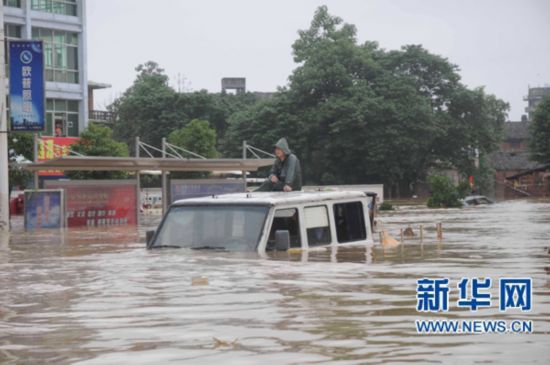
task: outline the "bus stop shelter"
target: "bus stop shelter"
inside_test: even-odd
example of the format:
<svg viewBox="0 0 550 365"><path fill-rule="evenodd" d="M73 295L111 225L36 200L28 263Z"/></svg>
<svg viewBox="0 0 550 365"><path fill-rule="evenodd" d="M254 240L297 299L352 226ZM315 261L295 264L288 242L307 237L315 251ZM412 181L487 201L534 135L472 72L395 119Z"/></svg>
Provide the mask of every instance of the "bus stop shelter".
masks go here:
<svg viewBox="0 0 550 365"><path fill-rule="evenodd" d="M136 173L137 181L138 197L140 193L139 174L143 171L160 171L162 174L162 189L163 213L167 209L168 186L166 176L166 172L207 172L214 171L231 173L229 172L242 171L244 188L246 188L246 173L256 171L262 167L273 165L273 159L269 158L245 159L215 159L193 158L171 158L165 157L161 158L141 157L105 157L83 156L68 156L40 162L37 162L27 165L26 169L35 173L35 177L38 171L56 170L67 171L119 171L132 172Z"/></svg>

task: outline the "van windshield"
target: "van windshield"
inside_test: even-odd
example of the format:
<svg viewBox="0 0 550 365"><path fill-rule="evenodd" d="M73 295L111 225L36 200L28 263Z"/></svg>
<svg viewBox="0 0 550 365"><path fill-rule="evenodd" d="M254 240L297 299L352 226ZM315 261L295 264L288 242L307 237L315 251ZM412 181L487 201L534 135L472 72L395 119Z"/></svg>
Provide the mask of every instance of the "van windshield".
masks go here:
<svg viewBox="0 0 550 365"><path fill-rule="evenodd" d="M175 206L170 209L163 222L152 246L150 247L174 246L195 249L215 249L233 251L252 251L256 248L262 232L268 210L268 206L234 205L200 205L196 206Z"/></svg>

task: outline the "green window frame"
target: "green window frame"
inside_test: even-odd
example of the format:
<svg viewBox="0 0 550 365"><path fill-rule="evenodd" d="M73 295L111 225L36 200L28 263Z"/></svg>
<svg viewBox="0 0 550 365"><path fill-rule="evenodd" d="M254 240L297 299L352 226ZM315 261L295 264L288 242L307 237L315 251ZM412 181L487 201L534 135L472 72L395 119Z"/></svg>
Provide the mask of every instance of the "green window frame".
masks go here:
<svg viewBox="0 0 550 365"><path fill-rule="evenodd" d="M33 39L43 40L44 44L44 59L46 71L46 80L54 82L72 83L79 84L79 65L78 52L79 54L78 34L76 33L43 28L33 28L32 32Z"/></svg>
<svg viewBox="0 0 550 365"><path fill-rule="evenodd" d="M61 121L62 125L62 136L75 137L79 135L79 100L53 99L48 98L46 101L46 128L45 135L56 136L54 123L57 121Z"/></svg>
<svg viewBox="0 0 550 365"><path fill-rule="evenodd" d="M8 7L12 7L21 8L21 0L3 0L3 5Z"/></svg>
<svg viewBox="0 0 550 365"><path fill-rule="evenodd" d="M78 6L76 0L32 0L31 5L31 9L37 11L46 12L55 14L59 14L71 16L77 16L78 12Z"/></svg>

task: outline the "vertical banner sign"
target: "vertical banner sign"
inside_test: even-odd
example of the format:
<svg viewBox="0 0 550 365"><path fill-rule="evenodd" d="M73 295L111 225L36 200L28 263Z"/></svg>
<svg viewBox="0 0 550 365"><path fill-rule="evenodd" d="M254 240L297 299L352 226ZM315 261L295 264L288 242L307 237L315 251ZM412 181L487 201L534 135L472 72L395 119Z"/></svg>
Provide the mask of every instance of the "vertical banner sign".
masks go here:
<svg viewBox="0 0 550 365"><path fill-rule="evenodd" d="M15 131L45 131L45 98L44 61L43 46L42 41L9 41L9 64L10 130Z"/></svg>

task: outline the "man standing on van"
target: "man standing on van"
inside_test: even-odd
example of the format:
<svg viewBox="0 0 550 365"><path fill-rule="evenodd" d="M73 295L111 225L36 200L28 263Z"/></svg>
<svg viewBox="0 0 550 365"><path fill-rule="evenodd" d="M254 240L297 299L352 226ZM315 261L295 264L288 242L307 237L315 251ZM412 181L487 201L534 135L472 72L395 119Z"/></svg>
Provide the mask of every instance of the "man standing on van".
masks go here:
<svg viewBox="0 0 550 365"><path fill-rule="evenodd" d="M301 190L302 186L301 170L300 161L291 151L285 138L281 138L275 145L275 154L277 158L272 167L268 179L255 191L282 191L287 192Z"/></svg>

